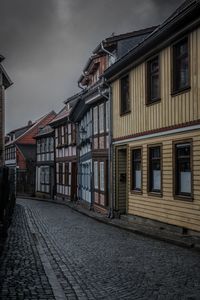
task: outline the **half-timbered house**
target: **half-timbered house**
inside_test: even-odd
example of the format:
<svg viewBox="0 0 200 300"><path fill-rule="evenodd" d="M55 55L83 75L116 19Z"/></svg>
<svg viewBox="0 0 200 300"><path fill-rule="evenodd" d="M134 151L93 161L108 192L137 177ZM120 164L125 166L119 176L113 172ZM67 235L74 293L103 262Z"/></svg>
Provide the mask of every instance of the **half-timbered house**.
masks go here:
<svg viewBox="0 0 200 300"><path fill-rule="evenodd" d="M70 98L65 101L65 106L58 114L50 124L55 131L55 174L56 172L55 181L56 187L55 194L57 199L61 199L65 201L72 200L76 200L77 190L77 168L76 145L76 129L75 124L71 122L70 117L72 111L80 94L77 94Z"/></svg>
<svg viewBox="0 0 200 300"><path fill-rule="evenodd" d="M78 83L80 87L84 88L81 98L72 115L73 120L78 123L78 149L79 165L78 180L79 200L83 203L87 204L91 208L103 213L107 213L109 206L109 179L108 175L109 161L109 147L110 143L109 130L110 125L109 122L110 118L109 107L109 98L108 87L102 77L105 70L123 55L132 47L142 40L156 28L152 27L146 29L110 37L101 42L96 48L86 64L82 74L79 79Z"/></svg>
<svg viewBox="0 0 200 300"><path fill-rule="evenodd" d="M185 1L170 17L142 42L107 70L104 75L112 88L112 107L114 159L113 177L114 181L113 190L114 194L113 201L114 210L144 222L147 221L164 228L165 224L179 226L185 231L189 230L200 231L200 145L199 141L200 133L200 17L200 1Z"/></svg>
<svg viewBox="0 0 200 300"><path fill-rule="evenodd" d="M7 134L7 142L5 145L5 163L9 168L14 170L16 175L16 182L17 192L21 194L31 194L31 195L35 193L35 178L36 156L36 143L35 136L38 134L39 130L47 124L55 117L56 113L52 111L34 122L29 121L27 125L23 127L13 130Z"/></svg>
<svg viewBox="0 0 200 300"><path fill-rule="evenodd" d="M54 198L55 181L54 170L54 131L51 126L47 125L45 127L40 129L39 133L37 134L35 138L36 138L36 193L35 193L37 197L46 198Z"/></svg>

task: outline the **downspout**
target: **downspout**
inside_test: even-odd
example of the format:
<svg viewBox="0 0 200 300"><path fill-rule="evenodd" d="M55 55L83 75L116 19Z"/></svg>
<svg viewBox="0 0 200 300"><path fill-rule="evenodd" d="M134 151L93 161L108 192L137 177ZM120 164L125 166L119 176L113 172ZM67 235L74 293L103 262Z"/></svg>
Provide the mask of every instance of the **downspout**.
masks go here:
<svg viewBox="0 0 200 300"><path fill-rule="evenodd" d="M85 89L80 85L80 82L78 82L78 87L83 90Z"/></svg>
<svg viewBox="0 0 200 300"><path fill-rule="evenodd" d="M112 89L110 85L109 86L109 116L110 114L109 123L109 155L108 166L109 170L108 183L109 187L108 187L110 198L110 205L109 218L114 218L114 203L113 184L113 156L112 141L113 123L112 104Z"/></svg>
<svg viewBox="0 0 200 300"><path fill-rule="evenodd" d="M100 46L101 44L101 49L106 53L111 56L115 57L115 55L104 48L103 43L102 41L101 43Z"/></svg>
<svg viewBox="0 0 200 300"><path fill-rule="evenodd" d="M113 157L112 140L113 124L112 105L112 89L110 85L111 84L106 83L109 89L108 103L109 109L109 121L108 126L109 124L109 134L108 136L109 140L109 144L108 167L108 176L108 193L110 201L109 202L110 205L108 217L112 219L113 217L114 219L114 203L113 184ZM102 41L101 44L101 48L104 52L113 57L115 57L115 55L104 48L103 43Z"/></svg>

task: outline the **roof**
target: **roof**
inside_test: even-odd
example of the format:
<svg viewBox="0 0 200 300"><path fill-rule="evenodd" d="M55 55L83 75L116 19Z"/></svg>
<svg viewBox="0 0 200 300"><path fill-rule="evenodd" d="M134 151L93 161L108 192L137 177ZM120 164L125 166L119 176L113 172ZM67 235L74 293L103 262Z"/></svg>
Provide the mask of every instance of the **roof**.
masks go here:
<svg viewBox="0 0 200 300"><path fill-rule="evenodd" d="M156 29L150 34L146 38L133 48L105 71L103 76L108 79L113 76L113 79L123 73L123 70L127 72L127 71L146 59L151 51L156 47L158 52L158 46L162 43L167 43L167 38L173 35L176 31L180 30L187 29L186 27L187 23L194 22L196 18L199 24L200 22L200 17L199 13L200 5L200 0L187 0L168 18ZM198 25L193 24L194 27ZM164 47L164 44L161 46Z"/></svg>
<svg viewBox="0 0 200 300"><path fill-rule="evenodd" d="M7 73L2 65L0 63L0 71L2 72L3 78L3 85L4 85L6 89L12 85L13 83ZM3 60L1 55L0 60L0 61Z"/></svg>
<svg viewBox="0 0 200 300"><path fill-rule="evenodd" d="M139 30L135 30L130 32L117 35L112 35L112 36L107 38L102 41L104 47L106 47L110 46L111 43L114 43L118 41L121 41L133 38L137 38L139 36L147 35L154 31L158 26L151 26L153 27L144 28ZM101 51L101 43L93 50L93 54L97 53L100 49Z"/></svg>
<svg viewBox="0 0 200 300"><path fill-rule="evenodd" d="M41 128L39 132L35 137L38 138L40 137L52 135L54 131L52 127L49 125L44 126L46 127Z"/></svg>
<svg viewBox="0 0 200 300"><path fill-rule="evenodd" d="M85 76L84 72L86 72L93 61L95 59L102 55L102 53L106 54L104 50L102 50L102 46L110 51L112 50L113 51L116 47L117 53L117 57L115 58L119 59L123 56L131 49L143 40L158 27L156 26L152 26L154 27L150 27L143 29L134 31L122 34L116 35L114 35L105 39L93 50L92 54L89 58L83 70L83 74L79 77L78 82L81 82L82 80Z"/></svg>
<svg viewBox="0 0 200 300"><path fill-rule="evenodd" d="M4 56L0 54L0 62L4 60L6 58Z"/></svg>
<svg viewBox="0 0 200 300"><path fill-rule="evenodd" d="M77 102L72 113L71 118L72 121L75 122L79 121L87 110L88 110L90 106L85 103L84 99L80 98Z"/></svg>
<svg viewBox="0 0 200 300"><path fill-rule="evenodd" d="M70 115L72 112L83 92L81 92L74 95L66 100L64 101L65 105L57 115L50 123L50 124L52 127L57 126L57 124L64 122Z"/></svg>
<svg viewBox="0 0 200 300"><path fill-rule="evenodd" d="M24 157L24 158L29 160L30 159L34 160L36 156L36 146L32 144L17 144L17 146L20 151Z"/></svg>
<svg viewBox="0 0 200 300"><path fill-rule="evenodd" d="M14 143L16 143L23 137L29 133L34 129L38 127L36 126L40 126L38 125L47 117L51 115L52 115L52 118L56 113L53 111L51 111L51 112L44 115L34 122L27 130L17 137L12 141L11 141L5 144L7 145L4 146L8 146Z"/></svg>
<svg viewBox="0 0 200 300"><path fill-rule="evenodd" d="M24 126L21 127L13 130L6 134L8 135L15 134L16 138L17 137L22 134L27 130L35 124L33 122L32 124Z"/></svg>

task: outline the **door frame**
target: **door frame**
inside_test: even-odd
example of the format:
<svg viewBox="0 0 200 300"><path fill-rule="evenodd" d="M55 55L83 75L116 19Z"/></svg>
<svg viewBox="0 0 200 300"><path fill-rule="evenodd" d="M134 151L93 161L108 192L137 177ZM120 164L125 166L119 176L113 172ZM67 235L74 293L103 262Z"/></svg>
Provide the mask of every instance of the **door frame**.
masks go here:
<svg viewBox="0 0 200 300"><path fill-rule="evenodd" d="M125 145L121 146L116 146L115 149L115 185L115 209L118 210L119 210L119 200L118 196L119 192L119 153L121 150L125 150L126 152L126 160L125 164L126 170L126 189L125 210L125 214L127 214L128 210L128 175L128 145Z"/></svg>

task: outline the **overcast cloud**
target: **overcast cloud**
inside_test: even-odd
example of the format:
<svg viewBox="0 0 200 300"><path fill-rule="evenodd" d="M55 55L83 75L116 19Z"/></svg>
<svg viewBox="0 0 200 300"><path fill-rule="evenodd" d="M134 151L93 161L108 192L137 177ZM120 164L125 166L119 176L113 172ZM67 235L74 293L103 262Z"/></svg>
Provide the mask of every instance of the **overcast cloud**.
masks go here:
<svg viewBox="0 0 200 300"><path fill-rule="evenodd" d="M183 1L179 0L98 0L0 0L0 54L4 55L7 59L3 63L9 75L14 83L12 87L7 90L6 121L6 125L7 131L22 125L26 124L28 120L37 118L53 109L57 112L62 106L62 102L79 90L77 86L77 80L81 73L84 66L92 51L101 40L109 36L113 33L117 34L139 29L159 24L173 12Z"/></svg>

